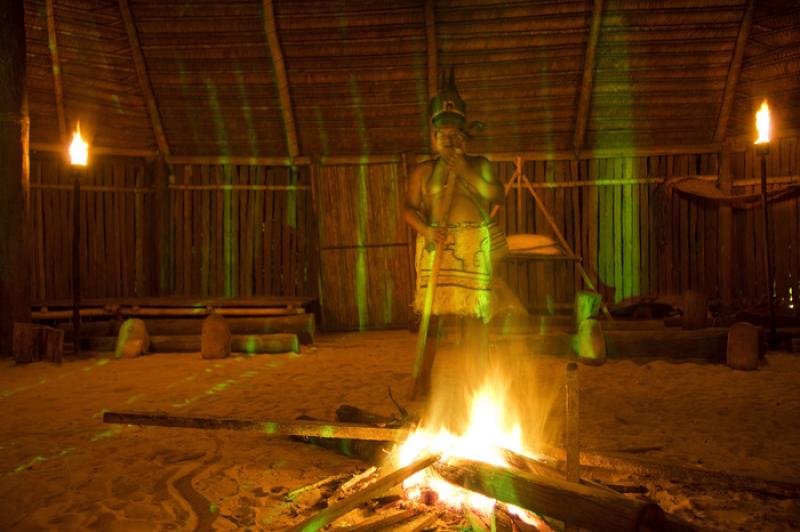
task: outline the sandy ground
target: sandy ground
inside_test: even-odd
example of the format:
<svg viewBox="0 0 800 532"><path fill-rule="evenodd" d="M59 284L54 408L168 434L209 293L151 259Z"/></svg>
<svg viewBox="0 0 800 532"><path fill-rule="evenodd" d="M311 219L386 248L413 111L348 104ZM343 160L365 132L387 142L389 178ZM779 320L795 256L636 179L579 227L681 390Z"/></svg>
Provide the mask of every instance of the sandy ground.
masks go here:
<svg viewBox="0 0 800 532"><path fill-rule="evenodd" d="M0 366L0 530L280 530L312 513L308 497L286 502L286 492L338 473L353 473L366 467L362 461L327 450L253 432L232 432L103 425L102 410L161 410L184 414L233 416L264 419L290 419L302 414L331 420L338 405L349 404L388 415L397 413L387 394L388 385L402 398L408 386L416 336L406 331L325 335L299 355L264 355L205 362L196 355L154 355L136 359L94 358L68 361L59 366L42 363L19 366L5 360ZM602 367L581 367L581 444L584 449L621 450L653 447L645 455L714 469L800 481L800 356L775 352L767 356L767 364L755 372L737 372L720 365L662 361L610 361ZM788 530L800 528L800 501L718 488L686 487L664 481L647 483L648 494L667 509L703 528L719 530ZM531 355L531 349L496 339L492 355L508 373L511 392L521 408L527 436L561 443L564 360ZM445 350L437 362L436 393L427 418L459 411L462 361ZM413 403L410 408L423 413L423 404Z"/></svg>

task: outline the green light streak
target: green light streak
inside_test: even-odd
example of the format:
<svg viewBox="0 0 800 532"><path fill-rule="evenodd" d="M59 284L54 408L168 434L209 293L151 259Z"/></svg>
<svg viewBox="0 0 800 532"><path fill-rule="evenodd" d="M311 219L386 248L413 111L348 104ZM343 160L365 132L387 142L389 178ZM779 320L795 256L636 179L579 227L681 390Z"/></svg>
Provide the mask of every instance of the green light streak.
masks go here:
<svg viewBox="0 0 800 532"><path fill-rule="evenodd" d="M367 251L365 246L367 239L368 208L367 171L366 158L370 152L370 145L363 113L363 101L360 94L358 82L351 73L349 84L356 116L356 124L363 161L359 168L357 223L358 223L356 259L356 281L355 285L359 330L364 331L368 324L368 318L367 287L368 283L367 268Z"/></svg>
<svg viewBox="0 0 800 532"><path fill-rule="evenodd" d="M47 458L42 456L35 456L25 464L18 466L11 471L10 474L16 474L30 468L37 463L39 463L47 460Z"/></svg>
<svg viewBox="0 0 800 532"><path fill-rule="evenodd" d="M279 427L278 423L274 422L266 422L262 424L263 430L263 431L268 434L273 434L277 433Z"/></svg>
<svg viewBox="0 0 800 532"><path fill-rule="evenodd" d="M106 439L110 438L117 435L122 431L123 427L121 426L115 426L113 428L96 433L90 440L92 443Z"/></svg>
<svg viewBox="0 0 800 532"><path fill-rule="evenodd" d="M178 73L182 95L185 101L191 101L191 96L187 90L188 83L186 77L186 71L182 59L178 57L175 58L176 68L176 72ZM190 111L184 114L189 124L193 142L197 145L200 141L198 134L197 120L194 112Z"/></svg>
<svg viewBox="0 0 800 532"><path fill-rule="evenodd" d="M323 426L320 430L320 436L324 438L333 438L335 434L335 430L333 426L325 425L327 426Z"/></svg>
<svg viewBox="0 0 800 532"><path fill-rule="evenodd" d="M250 156L258 156L257 131L253 124L252 111L248 98L246 90L246 85L241 68L237 60L235 76L236 74L238 92L242 102L241 108L244 116L248 137L248 141L250 148Z"/></svg>

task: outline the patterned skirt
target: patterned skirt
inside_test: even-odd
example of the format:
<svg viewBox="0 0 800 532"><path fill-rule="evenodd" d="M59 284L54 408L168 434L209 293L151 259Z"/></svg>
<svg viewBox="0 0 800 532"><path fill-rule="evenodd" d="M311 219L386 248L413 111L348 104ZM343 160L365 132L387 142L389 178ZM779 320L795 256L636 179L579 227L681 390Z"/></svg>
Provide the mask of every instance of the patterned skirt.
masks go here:
<svg viewBox="0 0 800 532"><path fill-rule="evenodd" d="M480 223L458 223L449 225L447 239L442 248L442 256L432 308L432 315L452 315L473 317L488 322L491 316L491 286L492 270L490 229L488 224ZM416 290L414 307L417 312L423 312L435 254L433 246L426 248L424 238L418 234L416 252Z"/></svg>

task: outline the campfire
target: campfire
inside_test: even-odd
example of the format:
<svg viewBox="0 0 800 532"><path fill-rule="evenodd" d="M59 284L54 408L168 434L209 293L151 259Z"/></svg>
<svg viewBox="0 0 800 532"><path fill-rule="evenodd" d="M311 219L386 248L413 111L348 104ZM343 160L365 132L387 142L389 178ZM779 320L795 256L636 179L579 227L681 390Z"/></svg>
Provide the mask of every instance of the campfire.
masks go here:
<svg viewBox="0 0 800 532"><path fill-rule="evenodd" d="M355 407L343 406L337 412L338 423L314 420L262 421L219 418L195 418L157 414L105 412L105 422L211 429L258 430L268 434L298 436L314 442L348 439L374 444L387 451L382 466L369 468L351 477L334 476L292 491L286 497L293 502L299 494L317 493L305 512L324 508L288 530L297 531L337 530L344 524L354 530L383 530L402 523L411 527L402 530L427 530L432 527L463 528L465 524L474 530L528 531L561 529L563 524L591 530L678 530L657 505L647 500L629 498L601 484L574 476L569 482L564 478L570 459L534 439L538 435L526 435L508 389L509 379L502 374L487 372L469 399L467 421L460 428L449 419L426 420L413 424L399 404L403 419L389 418L365 412ZM366 514L350 513L360 507L366 507ZM446 417L459 417L449 411Z"/></svg>

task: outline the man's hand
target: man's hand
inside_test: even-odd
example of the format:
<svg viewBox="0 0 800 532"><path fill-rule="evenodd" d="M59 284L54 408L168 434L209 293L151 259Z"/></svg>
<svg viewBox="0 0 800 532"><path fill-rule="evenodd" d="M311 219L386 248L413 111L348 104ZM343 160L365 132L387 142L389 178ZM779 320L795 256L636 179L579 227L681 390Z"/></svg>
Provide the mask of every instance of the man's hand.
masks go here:
<svg viewBox="0 0 800 532"><path fill-rule="evenodd" d="M423 234L427 245L434 244L444 244L447 238L447 229L440 227L427 226Z"/></svg>
<svg viewBox="0 0 800 532"><path fill-rule="evenodd" d="M456 149L449 152L444 158L448 171L452 172L459 176L464 176L464 174L470 170L462 151L458 149Z"/></svg>

